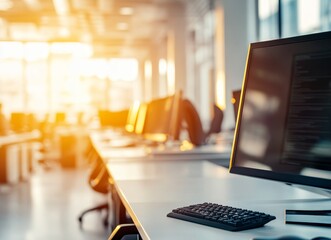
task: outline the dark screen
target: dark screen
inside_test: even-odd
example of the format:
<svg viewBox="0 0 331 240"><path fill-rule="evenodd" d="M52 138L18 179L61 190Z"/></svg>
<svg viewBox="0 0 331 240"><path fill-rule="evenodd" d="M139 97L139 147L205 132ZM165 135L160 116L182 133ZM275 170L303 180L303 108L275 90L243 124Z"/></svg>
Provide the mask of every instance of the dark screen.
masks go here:
<svg viewBox="0 0 331 240"><path fill-rule="evenodd" d="M251 46L246 71L239 121L237 128L235 144L232 156L231 168L241 168L243 172L247 169L264 171L260 176L268 177L268 171L273 179L280 179L284 181L303 183L309 185L318 185L318 180L330 180L328 188L331 188L331 34L321 34L322 38L316 33L313 37L299 37L290 39L253 44Z"/></svg>
<svg viewBox="0 0 331 240"><path fill-rule="evenodd" d="M146 134L161 133L168 134L170 123L169 123L171 116L172 98L170 97L165 97L167 98L162 98L154 100L149 103L148 104L146 116L145 120L144 133Z"/></svg>
<svg viewBox="0 0 331 240"><path fill-rule="evenodd" d="M182 93L179 91L172 95L166 97L153 100L148 103L146 115L144 121L143 133L145 137L151 140L157 141L176 140L178 139L181 125L181 121L180 106Z"/></svg>

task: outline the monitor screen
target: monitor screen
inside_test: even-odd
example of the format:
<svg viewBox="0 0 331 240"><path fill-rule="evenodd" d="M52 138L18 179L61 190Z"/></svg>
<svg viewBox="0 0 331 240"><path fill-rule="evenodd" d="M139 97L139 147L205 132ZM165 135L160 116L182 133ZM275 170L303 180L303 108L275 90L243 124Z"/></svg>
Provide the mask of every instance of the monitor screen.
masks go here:
<svg viewBox="0 0 331 240"><path fill-rule="evenodd" d="M11 129L16 132L20 132L28 130L27 129L27 114L23 112L12 112L11 115L10 121Z"/></svg>
<svg viewBox="0 0 331 240"><path fill-rule="evenodd" d="M159 142L163 142L169 140L177 139L179 134L180 128L180 113L181 92L178 92L175 94L167 97L155 99L148 103L143 131L143 135L148 139Z"/></svg>
<svg viewBox="0 0 331 240"><path fill-rule="evenodd" d="M328 32L251 44L248 55L240 103L230 166L230 172L316 187L331 190L331 33Z"/></svg>
<svg viewBox="0 0 331 240"><path fill-rule="evenodd" d="M140 104L138 101L135 101L130 108L128 113L127 120L125 127L125 130L130 133L133 133L135 131L136 125Z"/></svg>

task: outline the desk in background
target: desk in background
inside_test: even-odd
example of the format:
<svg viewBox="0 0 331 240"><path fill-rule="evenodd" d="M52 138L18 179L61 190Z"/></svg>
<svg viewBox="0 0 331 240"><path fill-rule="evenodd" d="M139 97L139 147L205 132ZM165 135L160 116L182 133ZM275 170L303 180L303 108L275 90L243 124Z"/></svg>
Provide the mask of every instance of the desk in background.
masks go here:
<svg viewBox="0 0 331 240"><path fill-rule="evenodd" d="M180 145L176 145L162 144L155 146L138 145L133 147L111 147L110 142L114 139L120 139L124 136L120 132L109 130L102 130L100 131L95 131L91 132L90 137L91 148L90 155L91 157L97 156L105 162L142 162L155 161L159 162L176 161L200 161L203 159L209 159L217 162L217 164L228 166L231 149L231 141L224 141L220 144L208 145L186 149L182 149ZM119 224L127 222L126 211L116 191L113 191L112 197L113 201L113 227Z"/></svg>
<svg viewBox="0 0 331 240"><path fill-rule="evenodd" d="M33 156L33 152L38 150L36 150L34 144L35 141L39 141L40 135L39 131L31 131L33 132L20 133L12 134L0 137L0 183L15 183L20 180L24 180L28 177L29 173L32 169L34 164Z"/></svg>
<svg viewBox="0 0 331 240"><path fill-rule="evenodd" d="M109 131L103 131L99 132L90 133L90 141L94 149L102 159L114 161L138 161L142 160L147 161L149 160L154 161L189 160L199 160L204 159L213 160L217 160L220 164L228 166L231 152L232 139L226 138L219 138L222 140L216 140L214 144L205 145L197 147L192 146L184 146L178 143L174 144L161 144L157 146L151 146L142 144L128 147L112 147L110 143L112 134L114 139L123 137L120 134Z"/></svg>

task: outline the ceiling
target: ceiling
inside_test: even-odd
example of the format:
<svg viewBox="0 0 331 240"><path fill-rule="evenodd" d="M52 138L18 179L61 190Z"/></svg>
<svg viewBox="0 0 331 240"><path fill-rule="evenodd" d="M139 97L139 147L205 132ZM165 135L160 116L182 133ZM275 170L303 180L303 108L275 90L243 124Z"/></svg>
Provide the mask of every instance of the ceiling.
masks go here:
<svg viewBox="0 0 331 240"><path fill-rule="evenodd" d="M127 57L131 56L142 57L150 50L151 41L156 38L164 36L166 31L169 14L168 5L176 2L181 3L185 0L0 0L0 40L37 41L47 41L51 42L74 41L93 43L95 56L106 56Z"/></svg>

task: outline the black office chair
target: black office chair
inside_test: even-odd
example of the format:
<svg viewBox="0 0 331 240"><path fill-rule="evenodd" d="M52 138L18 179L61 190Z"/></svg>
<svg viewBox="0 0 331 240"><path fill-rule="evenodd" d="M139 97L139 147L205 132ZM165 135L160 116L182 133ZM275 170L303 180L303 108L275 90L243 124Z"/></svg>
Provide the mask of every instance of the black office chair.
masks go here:
<svg viewBox="0 0 331 240"><path fill-rule="evenodd" d="M193 144L197 146L205 144L206 136L206 134L204 133L200 117L196 109L192 103L192 102L187 99L183 99L182 102L182 116L187 126L187 128L190 140Z"/></svg>
<svg viewBox="0 0 331 240"><path fill-rule="evenodd" d="M204 132L199 114L198 113L192 102L187 99L183 99L182 104L182 109L183 119L186 123L189 136L190 140L194 145L198 146L202 145L206 143L208 137L213 133L217 133L221 132L221 127L223 120L224 115L222 110L218 107L215 104L213 107L214 111L213 116L213 118L211 122L210 127L207 133Z"/></svg>
<svg viewBox="0 0 331 240"><path fill-rule="evenodd" d="M105 165L102 160L97 154L93 148L94 153L89 153L90 160L92 157L93 159L93 165L91 173L89 176L89 180L88 181L91 188L97 192L104 194L106 194L110 191L110 187L109 178L110 177ZM80 225L81 228L83 223L83 218L86 214L90 212L97 211L101 212L102 210L106 210L106 214L103 220L103 223L106 228L109 224L108 217L109 219L109 205L107 200L106 202L97 206L88 209L84 211L80 214L78 218Z"/></svg>
<svg viewBox="0 0 331 240"><path fill-rule="evenodd" d="M221 128L224 116L224 114L222 110L216 105L214 103L213 108L213 117L211 122L209 132L208 130L206 138L207 137L212 134L215 133L219 133L221 132Z"/></svg>

